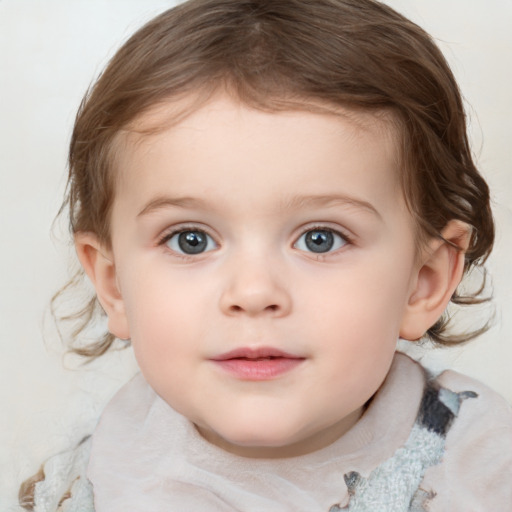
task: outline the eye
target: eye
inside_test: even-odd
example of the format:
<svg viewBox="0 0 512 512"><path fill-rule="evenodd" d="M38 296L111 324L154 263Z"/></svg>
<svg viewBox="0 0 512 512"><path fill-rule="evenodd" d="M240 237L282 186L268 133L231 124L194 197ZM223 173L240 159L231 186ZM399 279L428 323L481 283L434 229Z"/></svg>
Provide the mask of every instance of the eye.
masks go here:
<svg viewBox="0 0 512 512"><path fill-rule="evenodd" d="M206 233L204 231L191 229L192 230L185 230L173 233L166 238L163 242L172 250L178 253L189 255L195 255L210 251L216 248L217 246L216 242Z"/></svg>
<svg viewBox="0 0 512 512"><path fill-rule="evenodd" d="M329 229L311 229L302 234L294 245L295 248L303 251L317 253L327 253L339 249L348 243L347 239L339 233Z"/></svg>

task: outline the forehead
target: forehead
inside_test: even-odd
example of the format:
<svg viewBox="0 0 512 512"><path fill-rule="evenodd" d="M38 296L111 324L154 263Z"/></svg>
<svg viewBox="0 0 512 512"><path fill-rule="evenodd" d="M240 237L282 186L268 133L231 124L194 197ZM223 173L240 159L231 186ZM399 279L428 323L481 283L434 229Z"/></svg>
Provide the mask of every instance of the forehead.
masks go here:
<svg viewBox="0 0 512 512"><path fill-rule="evenodd" d="M142 140L147 137L158 134L182 123L191 117L197 118L202 117L209 112L251 111L269 114L303 114L308 113L327 116L333 118L337 117L350 122L355 131L379 132L392 139L396 137L401 129L401 124L398 120L398 116L389 108L366 108L326 102L320 99L296 96L287 97L273 96L264 97L248 94L246 98L240 98L239 94L233 91L226 85L217 85L211 89L199 90L162 100L134 118L121 133L125 137L129 137L133 140Z"/></svg>
<svg viewBox="0 0 512 512"><path fill-rule="evenodd" d="M338 158L340 167L352 167L354 171L349 178L356 181L363 178L355 171L364 169L379 178L367 184L381 192L384 185L394 191L399 191L399 159L397 125L392 114L386 111L372 112L338 107L318 102L281 102L279 109L250 106L227 95L219 95L201 103L197 98L168 101L154 108L138 118L118 138L116 195L127 188L143 193L143 182L158 188L158 180L149 180L148 175L166 170L166 176L171 175L174 192L195 183L196 190L203 188L208 182L216 187L234 187L240 175L252 175L254 183L263 169L274 168L273 181L276 185L283 178L282 186L290 178L312 190L317 187L320 194L329 185L314 182L315 174L322 168L335 170ZM226 176L227 168L232 173Z"/></svg>

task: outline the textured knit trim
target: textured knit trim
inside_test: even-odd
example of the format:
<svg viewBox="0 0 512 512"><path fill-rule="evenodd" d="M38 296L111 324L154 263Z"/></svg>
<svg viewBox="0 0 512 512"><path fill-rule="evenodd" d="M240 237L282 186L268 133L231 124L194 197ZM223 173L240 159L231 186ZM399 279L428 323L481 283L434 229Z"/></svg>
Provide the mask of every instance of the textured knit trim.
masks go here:
<svg viewBox="0 0 512 512"><path fill-rule="evenodd" d="M50 458L44 465L45 479L35 485L34 499L35 504L34 512L94 512L92 486L86 476L86 472L89 459L91 444L91 436L86 436L76 448L64 451Z"/></svg>

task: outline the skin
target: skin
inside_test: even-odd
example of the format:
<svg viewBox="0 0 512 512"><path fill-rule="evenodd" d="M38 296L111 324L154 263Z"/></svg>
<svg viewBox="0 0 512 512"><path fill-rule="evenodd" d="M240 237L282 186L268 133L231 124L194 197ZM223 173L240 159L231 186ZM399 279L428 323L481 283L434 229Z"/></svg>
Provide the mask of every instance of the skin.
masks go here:
<svg viewBox="0 0 512 512"><path fill-rule="evenodd" d="M395 133L390 123L369 114L257 111L221 94L177 124L150 136L125 135L118 161L118 181L111 219L112 246L104 247L92 233L78 233L76 239L78 255L96 287L101 302L109 317L109 329L119 337L131 339L139 366L149 384L172 407L192 421L207 440L231 452L250 457L288 457L307 453L329 445L353 426L389 371L398 337L417 339L435 322L444 309L462 273L463 254L435 239L418 254L415 226L400 191ZM215 359L240 347L252 349L271 347L298 358L298 363L284 373L264 379L246 379L228 372ZM208 241L204 252L185 255L178 242L180 231L202 232ZM310 251L305 233L333 232L333 249L320 253ZM442 234L462 246L467 229L453 222ZM171 105L138 120L140 127L170 113Z"/></svg>

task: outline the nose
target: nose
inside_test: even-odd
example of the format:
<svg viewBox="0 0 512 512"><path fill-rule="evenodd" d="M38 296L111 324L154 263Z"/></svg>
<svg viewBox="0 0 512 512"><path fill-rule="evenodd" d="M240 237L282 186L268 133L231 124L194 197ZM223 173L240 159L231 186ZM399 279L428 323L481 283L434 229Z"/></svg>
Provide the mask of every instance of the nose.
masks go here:
<svg viewBox="0 0 512 512"><path fill-rule="evenodd" d="M232 316L245 315L254 317L258 316L283 317L290 313L292 306L292 302L288 287L285 286L285 281L277 268L273 267L269 259L261 258L255 261L255 259L240 261L230 265L228 271L229 277L226 281L220 299L220 308L226 314Z"/></svg>

